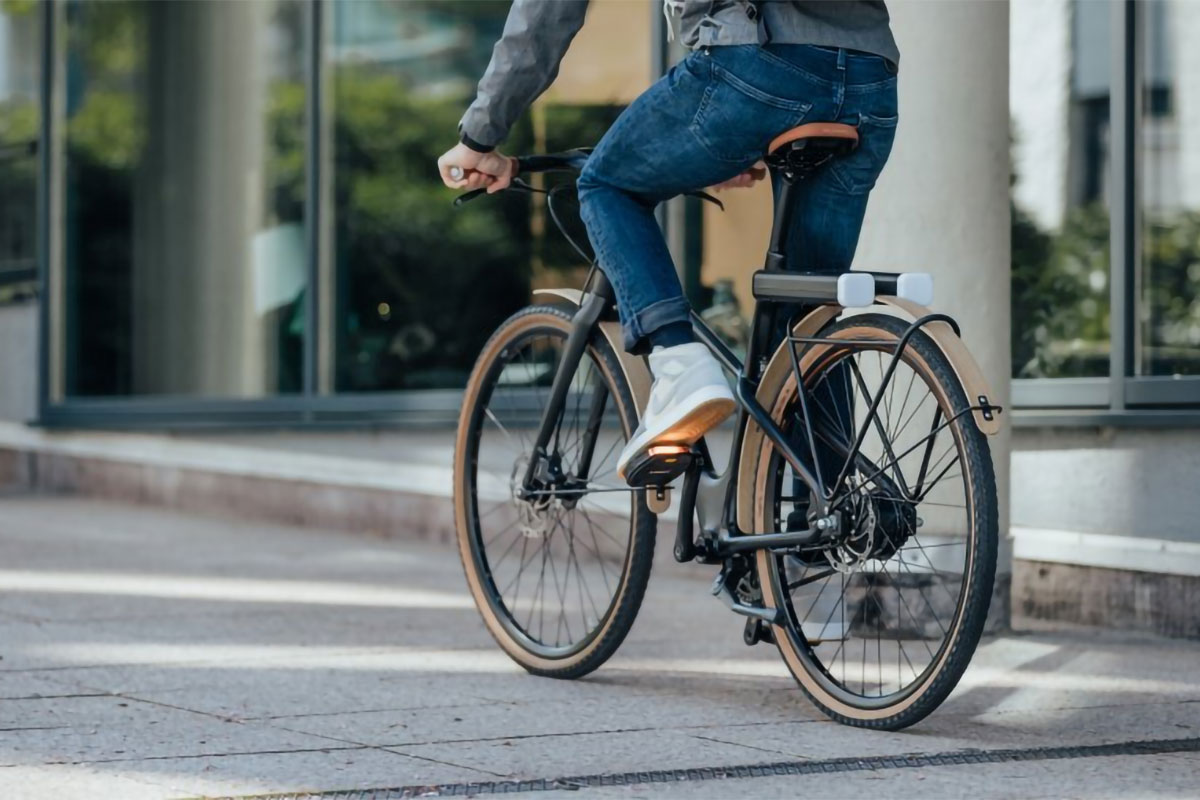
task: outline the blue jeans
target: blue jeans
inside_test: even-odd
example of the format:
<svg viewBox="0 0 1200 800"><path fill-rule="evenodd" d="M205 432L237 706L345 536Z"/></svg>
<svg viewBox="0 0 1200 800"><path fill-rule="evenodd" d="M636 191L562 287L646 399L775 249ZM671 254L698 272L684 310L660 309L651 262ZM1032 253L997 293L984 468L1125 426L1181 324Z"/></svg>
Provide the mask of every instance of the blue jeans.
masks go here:
<svg viewBox="0 0 1200 800"><path fill-rule="evenodd" d="M664 326L687 321L689 309L660 228L652 214L658 203L685 192L715 185L744 171L765 155L767 144L780 133L805 122L828 121L857 125L861 137L858 148L801 184L789 234L789 270L842 273L851 267L869 195L890 153L897 123L897 81L893 67L882 57L814 46L769 44L714 47L692 53L626 108L589 157L578 182L582 216L601 266L614 287L627 350L636 353L648 351L648 336Z"/></svg>

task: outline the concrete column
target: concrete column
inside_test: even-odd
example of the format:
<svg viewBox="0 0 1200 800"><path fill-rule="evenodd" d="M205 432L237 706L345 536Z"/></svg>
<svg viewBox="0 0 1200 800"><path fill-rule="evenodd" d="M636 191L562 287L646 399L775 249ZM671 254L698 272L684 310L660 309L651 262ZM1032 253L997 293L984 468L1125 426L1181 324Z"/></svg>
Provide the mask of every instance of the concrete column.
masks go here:
<svg viewBox="0 0 1200 800"><path fill-rule="evenodd" d="M168 3L149 6L149 29L146 152L136 179L134 227L134 393L234 396L259 396L270 386L274 361L270 356L271 337L253 308L252 240L262 218L263 144L266 107L264 65L266 17L271 7L262 3Z"/></svg>
<svg viewBox="0 0 1200 800"><path fill-rule="evenodd" d="M935 309L951 314L961 322L965 342L980 363L1000 404L1010 406L1010 266L1009 143L1009 7L1007 2L930 2L926 0L894 0L889 5L901 55L899 90L900 123L893 154L871 199L855 268L926 271L935 275ZM998 485L1002 544L993 621L1006 625L1012 556L1008 541L1009 413L1004 431L990 439Z"/></svg>

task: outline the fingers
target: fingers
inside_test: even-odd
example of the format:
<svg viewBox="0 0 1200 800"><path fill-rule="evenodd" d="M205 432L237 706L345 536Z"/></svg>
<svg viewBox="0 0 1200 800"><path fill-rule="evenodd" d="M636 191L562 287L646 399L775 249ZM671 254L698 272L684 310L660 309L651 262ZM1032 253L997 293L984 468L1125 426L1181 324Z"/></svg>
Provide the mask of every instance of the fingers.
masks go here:
<svg viewBox="0 0 1200 800"><path fill-rule="evenodd" d="M487 189L488 194L493 194L507 188L511 184L512 176L510 175L505 175L492 178Z"/></svg>
<svg viewBox="0 0 1200 800"><path fill-rule="evenodd" d="M753 184L764 179L767 173L766 167L760 161L758 163L744 171L723 182L711 187L714 191L722 191L726 189L741 188L747 188L753 186Z"/></svg>
<svg viewBox="0 0 1200 800"><path fill-rule="evenodd" d="M470 191L490 185L494 179L492 176L477 170L470 170L467 174L463 187Z"/></svg>
<svg viewBox="0 0 1200 800"><path fill-rule="evenodd" d="M717 191L722 191L727 189L742 188L749 186L753 183L753 179L746 173L741 173L711 188Z"/></svg>
<svg viewBox="0 0 1200 800"><path fill-rule="evenodd" d="M440 178L448 188L471 191L486 187L493 192L507 187L516 171L516 160L502 155L496 152L481 154L470 150L460 143L442 155L437 162ZM503 182L498 185L498 180Z"/></svg>
<svg viewBox="0 0 1200 800"><path fill-rule="evenodd" d="M492 194L502 190L508 188L518 171L518 161L516 158L498 155L500 160L494 165L495 169L495 177L488 187L488 193Z"/></svg>

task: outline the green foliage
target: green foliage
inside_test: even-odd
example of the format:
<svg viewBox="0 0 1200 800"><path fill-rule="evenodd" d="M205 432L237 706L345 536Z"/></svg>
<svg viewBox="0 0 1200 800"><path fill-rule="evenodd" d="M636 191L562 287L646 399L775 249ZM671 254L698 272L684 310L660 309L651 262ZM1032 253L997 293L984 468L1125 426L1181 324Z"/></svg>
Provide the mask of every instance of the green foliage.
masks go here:
<svg viewBox="0 0 1200 800"><path fill-rule="evenodd" d="M1056 377L1108 374L1108 328L1109 222L1106 208L1097 203L1069 211L1061 232L1055 236L1041 231L1028 215L1014 206L1012 212L1012 248L1013 364L1015 377Z"/></svg>
<svg viewBox="0 0 1200 800"><path fill-rule="evenodd" d="M139 162L146 135L143 111L138 98L130 93L97 89L88 92L82 106L72 116L68 124L68 140L72 156L94 165L114 170L132 170Z"/></svg>
<svg viewBox="0 0 1200 800"><path fill-rule="evenodd" d="M29 282L13 283L13 274L6 271L11 267L26 268L35 256L35 209L37 193L38 163L36 152L40 115L37 103L32 99L15 94L0 98L0 305L29 296L32 287ZM36 11L36 3L31 0L0 0L0 18L32 17ZM3 56L4 43L0 40L0 60Z"/></svg>
<svg viewBox="0 0 1200 800"><path fill-rule="evenodd" d="M457 89L460 77L482 66L509 4L471 0L414 0L393 8L399 23L459 31L459 42L431 78L429 63L336 61L332 64L323 130L332 132L320 163L333 203L320 211L331 220L334 281L334 330L337 391L460 386L486 337L503 319L528 300L533 250L531 198L514 193L483 198L460 209L452 208L453 193L440 185L435 160L454 141L456 125L467 100ZM74 244L69 255L74 303L95 317L75 322L89 327L88 362L105 387L75 387L90 393L120 393L127 378L132 330L128 320L135 183L150 132L144 96L148 30L145 4L120 1L82 4L66 30L73 87L67 137ZM266 161L262 183L267 195L266 225L308 219L308 91L302 82L275 79L271 83L262 124ZM595 143L621 109L606 107L561 107L547 109L548 150ZM562 269L576 268L581 262L549 225L540 249L545 262ZM302 297L285 317L288 347L298 347L304 334ZM528 152L534 148L529 120L521 121L505 143L510 152ZM0 133L37 124L0 108Z"/></svg>
<svg viewBox="0 0 1200 800"><path fill-rule="evenodd" d="M81 65L88 75L118 82L136 73L143 64L145 54L146 16L135 0L108 0L81 4L77 11L86 18L68 26L68 46L72 54L81 61Z"/></svg>
<svg viewBox="0 0 1200 800"><path fill-rule="evenodd" d="M1107 210L1099 202L1070 211L1059 234L1049 234L1039 229L1026 213L1014 207L1012 229L1013 279L1013 360L1015 377L1059 377L1104 376L1109 373L1109 327L1110 225ZM1185 211L1160 220L1146 220L1143 230L1142 296L1135 301L1142 330L1143 374L1200 374L1200 212Z"/></svg>
<svg viewBox="0 0 1200 800"><path fill-rule="evenodd" d="M1145 372L1149 374L1200 374L1200 211L1186 211L1165 219L1148 221L1143 232L1143 284L1145 288L1142 312L1144 322Z"/></svg>
<svg viewBox="0 0 1200 800"><path fill-rule="evenodd" d="M35 102L23 99L0 101L0 144L21 144L36 140L38 136L39 112Z"/></svg>
<svg viewBox="0 0 1200 800"><path fill-rule="evenodd" d="M514 195L481 199L459 211L451 207L452 196L440 183L434 162L450 143L463 106L461 100L428 99L412 91L399 76L346 65L337 73L334 96L335 190L338 213L335 232L338 267L346 295L341 302L338 387L345 390L460 384L489 331L528 298L529 199ZM522 125L509 140L515 150L529 146L528 126Z"/></svg>
<svg viewBox="0 0 1200 800"><path fill-rule="evenodd" d="M0 0L0 12L11 17L30 16L34 14L38 4L37 0Z"/></svg>

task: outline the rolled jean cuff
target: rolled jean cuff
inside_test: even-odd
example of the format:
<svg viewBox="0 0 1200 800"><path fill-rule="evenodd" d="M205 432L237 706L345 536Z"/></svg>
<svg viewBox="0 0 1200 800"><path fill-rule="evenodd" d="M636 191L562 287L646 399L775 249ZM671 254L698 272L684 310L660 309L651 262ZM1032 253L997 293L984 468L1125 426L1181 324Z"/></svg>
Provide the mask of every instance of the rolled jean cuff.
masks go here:
<svg viewBox="0 0 1200 800"><path fill-rule="evenodd" d="M677 296L657 301L632 315L631 319L625 321L623 328L624 345L627 351L636 355L643 355L649 352L650 348L647 336L661 327L678 322L688 322L690 318L690 307L685 297Z"/></svg>

